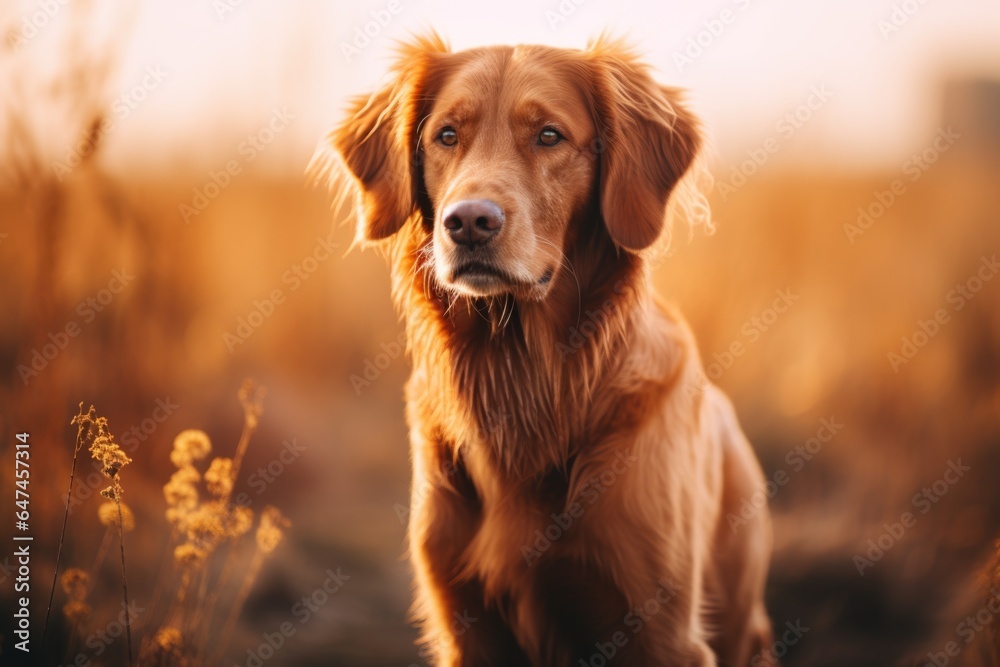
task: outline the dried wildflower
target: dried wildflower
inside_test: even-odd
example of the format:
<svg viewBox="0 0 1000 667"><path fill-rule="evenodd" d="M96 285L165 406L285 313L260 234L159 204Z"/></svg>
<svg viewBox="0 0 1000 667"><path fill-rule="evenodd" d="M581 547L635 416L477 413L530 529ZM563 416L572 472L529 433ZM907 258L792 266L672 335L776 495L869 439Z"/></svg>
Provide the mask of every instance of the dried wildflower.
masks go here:
<svg viewBox="0 0 1000 667"><path fill-rule="evenodd" d="M201 505L187 517L186 532L189 543L210 554L226 535L226 514L224 506L218 503L212 502Z"/></svg>
<svg viewBox="0 0 1000 667"><path fill-rule="evenodd" d="M266 394L266 389L262 387L258 387L253 380L246 379L238 393L238 398L243 406L246 425L252 430L256 428L259 422L259 418L263 411L263 399Z"/></svg>
<svg viewBox="0 0 1000 667"><path fill-rule="evenodd" d="M192 505L197 504L198 496L196 485L202 477L194 467L189 465L181 468L172 474L168 482L164 487L164 496L169 506Z"/></svg>
<svg viewBox="0 0 1000 667"><path fill-rule="evenodd" d="M210 493L218 498L227 498L231 492L233 487L233 462L231 458L220 457L212 460L210 465L204 476L206 487Z"/></svg>
<svg viewBox="0 0 1000 667"><path fill-rule="evenodd" d="M70 498L72 495L79 453L86 442L95 436L95 428L97 420L96 409L92 404L85 414L82 401L79 405L78 414L71 419L71 425L77 426L77 433L74 446L71 470L66 498ZM64 513L56 559L42 633L42 644L44 645L52 609L55 592L59 576L59 572L65 536L69 517L70 505L67 501L64 508Z"/></svg>
<svg viewBox="0 0 1000 667"><path fill-rule="evenodd" d="M107 420L99 417L97 421L99 431L99 435L95 438L90 447L90 452L93 458L102 464L102 474L111 479L116 479L122 467L126 465L132 461L114 440L107 430Z"/></svg>
<svg viewBox="0 0 1000 667"><path fill-rule="evenodd" d="M231 539L237 538L245 534L252 528L253 522L253 512L250 508L241 506L236 506L229 512L228 521L228 534Z"/></svg>
<svg viewBox="0 0 1000 667"><path fill-rule="evenodd" d="M258 426L260 417L263 412L263 399L266 394L266 389L255 384L253 380L246 379L237 394L244 411L244 424L242 433L235 452L233 465L234 477L238 474L251 437Z"/></svg>
<svg viewBox="0 0 1000 667"><path fill-rule="evenodd" d="M71 600L81 601L86 599L89 586L89 574L78 568L69 568L63 574L59 580L63 590Z"/></svg>
<svg viewBox="0 0 1000 667"><path fill-rule="evenodd" d="M112 481L111 486L101 491L101 496L115 502L120 520L114 523L118 529L122 570L123 600L127 608L129 601L127 586L124 539L125 525L121 502L123 490L119 473L124 466L131 463L130 459L115 441L108 426L108 419L99 416L93 423L92 428L97 432L89 448L93 458L103 464L102 473ZM129 660L131 664L132 647L130 618L126 615L125 622Z"/></svg>
<svg viewBox="0 0 1000 667"><path fill-rule="evenodd" d="M76 425L81 433L91 428L91 427L97 420L96 408L92 404L85 414L83 410L83 405L82 401L79 405L79 409L78 414L71 419L71 425Z"/></svg>
<svg viewBox="0 0 1000 667"><path fill-rule="evenodd" d="M207 434L203 431L195 429L187 429L176 436L170 456L172 463L179 468L191 465L194 461L198 461L206 457L212 450L211 442Z"/></svg>
<svg viewBox="0 0 1000 667"><path fill-rule="evenodd" d="M186 521L191 512L198 506L199 495L196 485L200 480L200 473L192 466L188 465L181 468L174 473L163 489L164 496L168 506L166 517L171 524L179 528L183 528Z"/></svg>
<svg viewBox="0 0 1000 667"><path fill-rule="evenodd" d="M118 473L124 464L119 461L111 461L102 471L102 473L111 478L116 477Z"/></svg>
<svg viewBox="0 0 1000 667"><path fill-rule="evenodd" d="M165 513L165 516L168 522L173 526L179 529L183 529L190 513L188 509L168 508Z"/></svg>
<svg viewBox="0 0 1000 667"><path fill-rule="evenodd" d="M201 475L194 466L186 466L179 469L174 473L172 474L171 479L190 484L195 484L201 481Z"/></svg>
<svg viewBox="0 0 1000 667"><path fill-rule="evenodd" d="M281 514L280 510L272 506L266 506L262 512L260 524L256 533L256 541L259 550L266 554L272 553L282 540L284 531L290 525L290 521Z"/></svg>
<svg viewBox="0 0 1000 667"><path fill-rule="evenodd" d="M228 644L241 610L246 601L251 588L265 561L280 543L283 538L284 532L290 524L289 520L283 516L279 510L272 506L266 506L261 514L261 520L256 535L257 549L254 554L230 612L222 632L220 645L224 647Z"/></svg>
<svg viewBox="0 0 1000 667"><path fill-rule="evenodd" d="M180 667L188 664L183 654L184 645L181 631L174 627L163 627L155 634L150 651L151 664L162 665L170 665L176 667Z"/></svg>
<svg viewBox="0 0 1000 667"><path fill-rule="evenodd" d="M117 504L109 501L101 504L98 510L99 519L103 526L117 527L119 514ZM122 503L121 509L124 531L129 532L133 531L135 527L135 520L133 512L126 504Z"/></svg>
<svg viewBox="0 0 1000 667"><path fill-rule="evenodd" d="M59 579L62 588L69 599L62 609L64 616L73 625L86 620L90 617L92 609L86 602L89 586L89 574L78 568L69 568Z"/></svg>
<svg viewBox="0 0 1000 667"><path fill-rule="evenodd" d="M197 505L199 498L197 488L192 485L181 483L169 482L163 487L164 494L168 507L182 509L189 511L193 509Z"/></svg>
<svg viewBox="0 0 1000 667"><path fill-rule="evenodd" d="M175 548L174 553L174 561L181 570L189 570L199 567L205 560L208 554L203 550L198 548L190 543L186 543Z"/></svg>
<svg viewBox="0 0 1000 667"><path fill-rule="evenodd" d="M91 616L92 608L86 602L74 600L70 600L62 608L63 613L69 623L74 625L87 620Z"/></svg>

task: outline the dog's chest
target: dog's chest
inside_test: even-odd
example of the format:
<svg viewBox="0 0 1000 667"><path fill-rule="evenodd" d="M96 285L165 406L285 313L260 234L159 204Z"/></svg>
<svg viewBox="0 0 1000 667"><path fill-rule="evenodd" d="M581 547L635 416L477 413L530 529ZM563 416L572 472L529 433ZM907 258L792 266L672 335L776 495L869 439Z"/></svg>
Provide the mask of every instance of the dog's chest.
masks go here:
<svg viewBox="0 0 1000 667"><path fill-rule="evenodd" d="M477 478L477 460L467 461L468 474L481 495L478 527L467 550L464 568L480 583L487 602L503 608L513 631L523 646L536 648L547 642L575 655L584 655L594 637L609 636L618 629L628 610L628 605L606 564L592 558L595 541L601 541L608 515L602 508L600 495L593 495L594 502L570 499L570 469L552 471L529 483L512 486L498 481L495 471L483 478Z"/></svg>
<svg viewBox="0 0 1000 667"><path fill-rule="evenodd" d="M553 469L529 481L512 481L499 474L486 459L472 454L465 457L467 473L479 497L480 514L477 529L467 552L470 556L466 566L476 573L488 591L510 595L512 588L535 586L539 576L553 564L578 559L579 554L586 553L585 544L599 534L601 527L600 511L591 511L595 504L584 498L596 498L591 492L578 500L568 501L572 463L564 469Z"/></svg>

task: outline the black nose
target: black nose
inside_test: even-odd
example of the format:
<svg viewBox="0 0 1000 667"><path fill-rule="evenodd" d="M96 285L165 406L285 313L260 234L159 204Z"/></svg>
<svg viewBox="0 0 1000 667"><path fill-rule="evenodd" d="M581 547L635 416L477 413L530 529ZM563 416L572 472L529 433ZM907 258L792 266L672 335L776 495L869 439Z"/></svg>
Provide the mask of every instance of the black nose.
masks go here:
<svg viewBox="0 0 1000 667"><path fill-rule="evenodd" d="M482 199L460 201L450 205L444 210L444 226L452 240L457 244L467 246L483 244L498 233L504 223L504 213L500 206L491 200Z"/></svg>

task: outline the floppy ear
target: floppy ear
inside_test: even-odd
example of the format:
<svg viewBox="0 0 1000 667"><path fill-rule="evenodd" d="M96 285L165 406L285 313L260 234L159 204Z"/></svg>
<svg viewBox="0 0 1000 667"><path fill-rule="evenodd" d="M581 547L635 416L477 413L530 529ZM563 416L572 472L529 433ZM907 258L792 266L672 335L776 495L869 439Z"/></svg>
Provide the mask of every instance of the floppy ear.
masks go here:
<svg viewBox="0 0 1000 667"><path fill-rule="evenodd" d="M409 164L410 158L397 101L393 99L393 86L373 94L370 98L354 100L349 117L333 133L333 144L356 183L358 190L357 210L358 220L358 237L365 240L379 240L394 234L414 210L414 202Z"/></svg>
<svg viewBox="0 0 1000 667"><path fill-rule="evenodd" d="M447 52L448 48L436 34L400 46L394 81L370 96L354 99L347 118L331 135L332 142L358 187L358 238L370 241L384 239L394 234L417 209L416 185L421 181L415 158L417 128L427 96L422 88L433 54Z"/></svg>
<svg viewBox="0 0 1000 667"><path fill-rule="evenodd" d="M668 199L674 187L687 170L701 146L701 136L696 119L681 103L679 91L656 83L642 64L626 49L619 44L609 44L601 40L590 48L595 74L595 97L600 157L600 199L602 215L609 234L616 244L628 250L639 251L654 243L664 228Z"/></svg>

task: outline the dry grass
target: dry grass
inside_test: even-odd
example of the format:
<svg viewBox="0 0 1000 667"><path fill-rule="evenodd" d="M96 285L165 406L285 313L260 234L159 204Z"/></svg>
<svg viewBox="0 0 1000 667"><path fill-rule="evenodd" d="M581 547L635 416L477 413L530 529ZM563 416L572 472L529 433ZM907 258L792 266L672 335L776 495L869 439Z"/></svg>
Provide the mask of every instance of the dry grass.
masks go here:
<svg viewBox="0 0 1000 667"><path fill-rule="evenodd" d="M240 568L245 558L244 538L254 526L254 511L231 500L244 455L261 416L264 391L247 380L238 394L244 410L244 426L233 458L223 457L208 458L214 448L207 434L199 430L185 430L175 438L170 458L176 469L162 488L165 501L164 526L170 526L166 560L157 578L152 603L144 609L138 664L149 667L192 667L219 664L238 621L240 612L266 560L280 544L290 523L277 508L267 506L261 511L250 561ZM96 619L89 601L99 594L92 589L109 548L112 535L117 535L120 546L126 637L121 656L133 665L132 632L134 600L128 595L124 535L135 530L152 537L164 533L163 526L137 526L133 512L122 500L124 492L119 472L131 461L111 435L107 418L99 417L93 406L85 413L82 406L71 422L79 428L73 460L86 445L110 484L100 495L107 501L95 506L96 521L106 529L89 573L77 567L68 568L60 578L58 557L48 606L56 599L58 581L65 599L61 606L70 634L65 643L68 663L82 638L109 621ZM243 575L231 600L222 600L234 571ZM228 602L229 615L220 624L214 611L221 602ZM60 543L60 554L70 516L68 503ZM85 517L73 523L88 522Z"/></svg>

